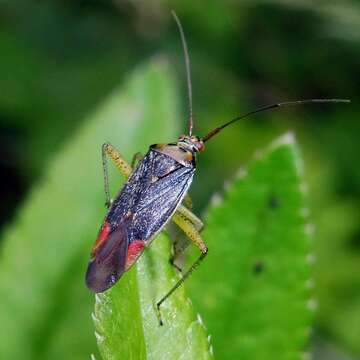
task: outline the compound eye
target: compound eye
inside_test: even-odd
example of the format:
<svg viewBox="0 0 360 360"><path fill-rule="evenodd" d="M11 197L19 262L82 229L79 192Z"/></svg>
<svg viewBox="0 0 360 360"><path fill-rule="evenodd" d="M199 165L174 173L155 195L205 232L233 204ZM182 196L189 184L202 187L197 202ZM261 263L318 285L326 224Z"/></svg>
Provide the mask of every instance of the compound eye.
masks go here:
<svg viewBox="0 0 360 360"><path fill-rule="evenodd" d="M198 152L201 152L205 150L205 146L203 142L202 141L198 141L196 145Z"/></svg>

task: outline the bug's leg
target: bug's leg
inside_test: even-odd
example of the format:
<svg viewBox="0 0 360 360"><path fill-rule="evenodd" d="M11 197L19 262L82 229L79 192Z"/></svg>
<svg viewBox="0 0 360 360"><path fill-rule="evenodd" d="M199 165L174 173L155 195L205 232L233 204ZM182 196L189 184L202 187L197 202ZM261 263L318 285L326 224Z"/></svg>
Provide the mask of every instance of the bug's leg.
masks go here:
<svg viewBox="0 0 360 360"><path fill-rule="evenodd" d="M192 209L193 207L193 203L191 198L189 194L187 193L184 198L182 204L183 202L183 205L189 209Z"/></svg>
<svg viewBox="0 0 360 360"><path fill-rule="evenodd" d="M208 249L205 243L202 239L199 233L193 223L182 213L177 211L173 216L172 220L178 225L195 245L200 249L201 253L199 257L186 272L178 282L165 294L160 301L156 303L160 325L164 324L163 323L161 317L160 311L160 307L164 301L170 297L184 282L192 273L199 265L208 253Z"/></svg>
<svg viewBox="0 0 360 360"><path fill-rule="evenodd" d="M109 207L112 201L110 197L109 184L108 171L108 167L107 156L109 156L114 162L116 166L123 175L127 178L131 173L132 169L129 164L125 161L117 150L109 143L104 143L102 146L102 160L103 168L104 182L104 186L106 202L106 206Z"/></svg>
<svg viewBox="0 0 360 360"><path fill-rule="evenodd" d="M177 208L176 213L177 213L184 218L185 218L192 223L192 224L198 232L201 232L203 229L204 225L202 221L193 213L186 207L182 205L181 205ZM174 222L176 223L175 219Z"/></svg>
<svg viewBox="0 0 360 360"><path fill-rule="evenodd" d="M189 241L185 239L179 234L175 234L175 237L172 246L172 253L169 262L177 271L182 272L183 270L180 264L179 263L179 259L181 262L181 256L184 252L188 246L189 242Z"/></svg>
<svg viewBox="0 0 360 360"><path fill-rule="evenodd" d="M131 166L132 169L134 169L136 162L140 162L144 157L143 156L140 152L136 152L138 153L135 153L132 159Z"/></svg>
<svg viewBox="0 0 360 360"><path fill-rule="evenodd" d="M184 205L180 205L177 210L180 216L184 217L189 221L190 221L195 228L199 233L201 232L204 226L203 222L194 214L186 207ZM178 271L182 272L182 270L176 263L176 261L179 257L186 249L188 245L188 242L180 241L174 243L173 248L173 253L169 260L170 264L175 267ZM189 198L191 201L190 197Z"/></svg>

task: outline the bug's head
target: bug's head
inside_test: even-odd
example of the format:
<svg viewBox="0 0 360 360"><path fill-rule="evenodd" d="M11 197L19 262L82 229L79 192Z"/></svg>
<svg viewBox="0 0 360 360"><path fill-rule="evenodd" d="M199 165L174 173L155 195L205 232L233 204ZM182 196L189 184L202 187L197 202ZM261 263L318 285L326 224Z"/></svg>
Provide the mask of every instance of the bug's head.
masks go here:
<svg viewBox="0 0 360 360"><path fill-rule="evenodd" d="M192 152L200 152L204 151L205 147L204 143L203 142L199 137L192 135L181 135L178 140L177 145L182 148L188 150Z"/></svg>

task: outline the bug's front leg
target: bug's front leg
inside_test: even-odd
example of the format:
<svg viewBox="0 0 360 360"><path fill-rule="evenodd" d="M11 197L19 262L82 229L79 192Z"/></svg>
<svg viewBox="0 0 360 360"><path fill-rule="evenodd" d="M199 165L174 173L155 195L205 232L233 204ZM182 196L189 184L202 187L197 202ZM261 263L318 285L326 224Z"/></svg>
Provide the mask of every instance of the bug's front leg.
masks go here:
<svg viewBox="0 0 360 360"><path fill-rule="evenodd" d="M104 186L106 202L105 203L108 209L112 202L110 195L109 186L108 168L107 155L111 158L120 172L127 178L128 178L132 171L131 167L122 157L118 150L114 146L109 143L104 143L102 146L102 160L104 180Z"/></svg>
<svg viewBox="0 0 360 360"><path fill-rule="evenodd" d="M135 167L136 162L139 162L143 160L144 156L139 152L138 152L134 154L132 160L131 164L131 168L134 169Z"/></svg>
<svg viewBox="0 0 360 360"><path fill-rule="evenodd" d="M195 245L200 249L201 253L199 257L186 272L182 277L156 304L159 318L160 325L164 324L163 323L161 318L160 309L161 304L173 294L184 282L192 273L199 265L208 253L208 249L205 243L202 239L199 232L193 222L195 218L200 221L201 225L201 229L203 227L202 223L197 217L188 210L184 211L181 207L180 212L178 207L178 209L173 216L172 220L178 225ZM187 212L191 213L191 219L187 217L188 213ZM197 225L200 226L200 224Z"/></svg>

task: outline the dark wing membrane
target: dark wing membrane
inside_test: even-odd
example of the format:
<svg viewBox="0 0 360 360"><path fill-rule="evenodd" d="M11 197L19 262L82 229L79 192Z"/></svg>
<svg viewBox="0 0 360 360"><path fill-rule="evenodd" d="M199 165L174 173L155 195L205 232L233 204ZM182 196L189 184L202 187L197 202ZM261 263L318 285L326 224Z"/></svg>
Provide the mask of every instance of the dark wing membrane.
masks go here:
<svg viewBox="0 0 360 360"><path fill-rule="evenodd" d="M125 269L128 245L128 234L125 225L122 223L117 226L116 230L112 231L104 242L100 244L99 248L96 251L95 257L91 259L89 263L86 275L86 284L89 289L97 293L105 291L113 285L121 276Z"/></svg>
<svg viewBox="0 0 360 360"><path fill-rule="evenodd" d="M124 221L127 216L133 219L127 223L129 243L135 240L141 240L146 241L164 226L167 221L182 199L191 184L195 167L186 167L182 165L170 156L151 150L149 151L131 176L114 202L107 216L106 220L111 224L112 228L116 227L118 222Z"/></svg>
<svg viewBox="0 0 360 360"><path fill-rule="evenodd" d="M129 229L129 234L131 239L142 239L146 241L161 229L166 223L186 193L192 181L194 170L191 168L181 167L153 183L149 187L135 207L135 217Z"/></svg>
<svg viewBox="0 0 360 360"><path fill-rule="evenodd" d="M171 171L173 171L182 167L183 166L168 156L151 150L150 149L128 180L115 200L107 216L107 220L114 226L118 222L130 211L132 212L138 202L142 199L148 188L152 183L154 176L161 178Z"/></svg>

